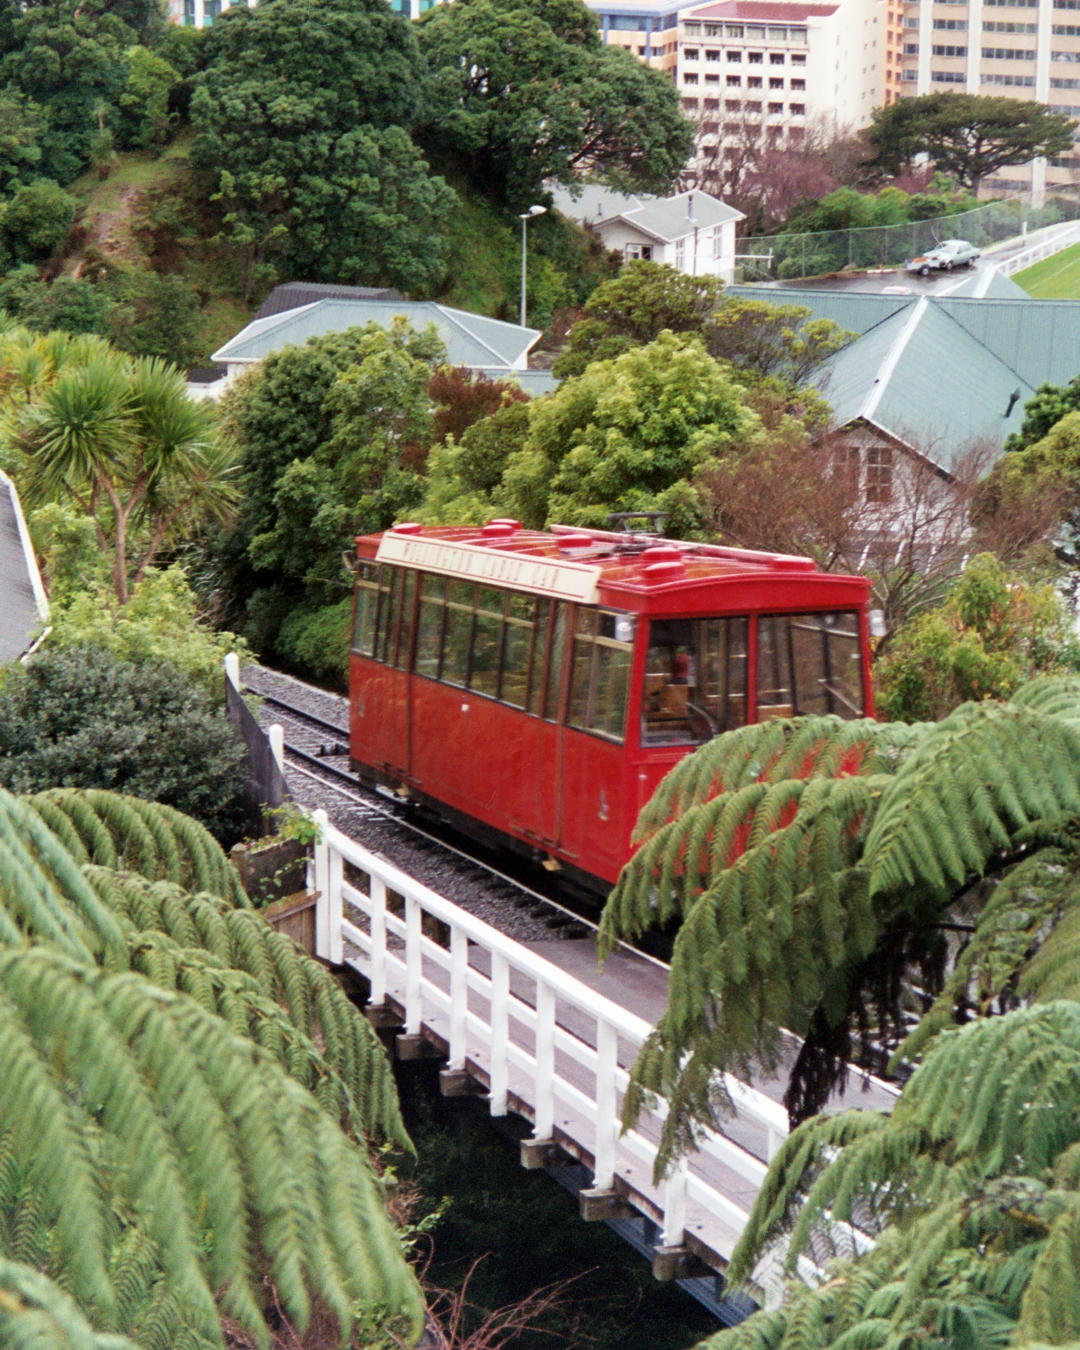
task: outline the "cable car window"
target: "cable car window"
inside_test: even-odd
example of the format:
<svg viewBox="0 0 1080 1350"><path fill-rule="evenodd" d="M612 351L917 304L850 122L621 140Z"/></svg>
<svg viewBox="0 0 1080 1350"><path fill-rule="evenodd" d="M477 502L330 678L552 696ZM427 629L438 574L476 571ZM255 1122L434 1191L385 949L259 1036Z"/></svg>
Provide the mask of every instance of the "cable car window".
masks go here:
<svg viewBox="0 0 1080 1350"><path fill-rule="evenodd" d="M375 659L388 664L393 658L397 621L400 613L400 598L402 578L401 570L394 568L384 568L379 587L380 600L374 653Z"/></svg>
<svg viewBox="0 0 1080 1350"><path fill-rule="evenodd" d="M471 648L469 687L476 692L490 696L496 696L499 683L499 673L503 636L503 613L506 597L505 592L489 588L481 588L478 594Z"/></svg>
<svg viewBox="0 0 1080 1350"><path fill-rule="evenodd" d="M360 563L355 572L355 604L352 649L362 655L370 656L374 652L378 601L378 574L382 569L371 563Z"/></svg>
<svg viewBox="0 0 1080 1350"><path fill-rule="evenodd" d="M450 581L447 587L446 616L440 674L441 681L465 687L469 663L472 635L474 587L470 582Z"/></svg>
<svg viewBox="0 0 1080 1350"><path fill-rule="evenodd" d="M616 636L618 622L626 617L607 611L578 608L575 634L569 717L570 725L616 740L623 739L632 646L630 642L618 640Z"/></svg>
<svg viewBox="0 0 1080 1350"><path fill-rule="evenodd" d="M505 636L505 644L499 696L502 701L518 708L526 708L526 694L534 625L533 619L536 603L533 597L511 592L507 597Z"/></svg>
<svg viewBox="0 0 1080 1350"><path fill-rule="evenodd" d="M650 623L642 700L642 745L699 744L720 732L746 724L747 659L747 617L657 620Z"/></svg>
<svg viewBox="0 0 1080 1350"><path fill-rule="evenodd" d="M434 679L438 679L441 645L446 581L440 576L426 575L422 582L415 662L415 669L417 673Z"/></svg>
<svg viewBox="0 0 1080 1350"><path fill-rule="evenodd" d="M862 679L858 615L852 611L759 617L758 625L758 718L831 713L848 719L863 715Z"/></svg>
<svg viewBox="0 0 1080 1350"><path fill-rule="evenodd" d="M549 721L557 721L559 716L563 674L568 639L569 617L567 605L555 602L554 609L554 621L551 639L544 694L543 719Z"/></svg>
<svg viewBox="0 0 1080 1350"><path fill-rule="evenodd" d="M399 668L408 670L411 645L414 599L416 589L417 573L409 571L403 574L401 587L397 598L398 620L395 654L393 664Z"/></svg>

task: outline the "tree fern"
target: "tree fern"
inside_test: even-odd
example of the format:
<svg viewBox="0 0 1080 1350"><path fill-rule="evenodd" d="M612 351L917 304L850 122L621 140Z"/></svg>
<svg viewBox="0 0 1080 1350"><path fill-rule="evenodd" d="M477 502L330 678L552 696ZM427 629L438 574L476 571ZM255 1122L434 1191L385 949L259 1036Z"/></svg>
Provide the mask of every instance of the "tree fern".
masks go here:
<svg viewBox="0 0 1080 1350"><path fill-rule="evenodd" d="M75 1298L108 1322L116 1316L118 1296L102 1251L109 1224L108 1200L83 1135L88 1114L108 1138L120 1164L110 1171L111 1183L155 1244L168 1280L206 1338L220 1339L214 1291L232 1315L265 1337L257 1272L264 1264L292 1318L303 1325L314 1297L335 1313L344 1331L354 1302L395 1310L416 1323L420 1304L365 1157L274 1061L187 1000L150 988L138 975L107 975L44 949L0 953L0 1067L6 1090L0 1098L0 1127L10 1132L17 1152L34 1151L36 1179Z"/></svg>
<svg viewBox="0 0 1080 1350"><path fill-rule="evenodd" d="M640 818L637 849L612 892L602 920L602 946L656 925L677 924L667 1009L634 1070L625 1116L630 1121L647 1092L661 1092L671 1105L662 1159L723 1110L708 1068L744 1074L775 1069L778 1030L785 1026L804 1037L786 1095L794 1120L821 1108L855 1054L865 1057L900 1042L907 1013L929 995L929 1021L905 1049L915 1054L936 1030L975 1011L997 1011L1015 1001L1017 984L1060 990L1080 929L1062 918L1072 911L1073 821L1080 812L1080 683L1072 678L1035 680L1008 703L967 704L940 724L911 726L810 718L760 724L717 738L671 771ZM1062 937L1045 941L1061 921Z"/></svg>

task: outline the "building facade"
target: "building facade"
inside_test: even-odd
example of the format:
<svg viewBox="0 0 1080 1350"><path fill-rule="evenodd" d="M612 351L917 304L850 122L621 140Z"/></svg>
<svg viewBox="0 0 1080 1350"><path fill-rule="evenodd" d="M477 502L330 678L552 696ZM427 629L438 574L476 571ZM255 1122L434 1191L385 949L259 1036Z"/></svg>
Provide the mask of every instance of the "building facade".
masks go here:
<svg viewBox="0 0 1080 1350"><path fill-rule="evenodd" d="M916 95L946 91L1037 100L1070 117L1080 117L1080 0L903 0L904 32L901 79L904 93ZM1009 168L986 184L996 192L1031 189L1039 195L1046 187L1074 182L1080 178L1080 150L1079 146L1055 161L1036 160L1030 165Z"/></svg>

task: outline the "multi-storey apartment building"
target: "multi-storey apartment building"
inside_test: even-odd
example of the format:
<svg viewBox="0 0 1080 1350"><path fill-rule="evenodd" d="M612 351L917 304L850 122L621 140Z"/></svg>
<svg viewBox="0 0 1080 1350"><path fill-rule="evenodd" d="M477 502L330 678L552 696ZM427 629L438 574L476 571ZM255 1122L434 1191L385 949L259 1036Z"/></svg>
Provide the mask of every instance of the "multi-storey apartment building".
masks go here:
<svg viewBox="0 0 1080 1350"><path fill-rule="evenodd" d="M1080 0L904 0L902 75L903 92L910 94L949 91L1037 100L1072 117L1080 117ZM1011 168L987 184L997 190L1031 188L1038 194L1048 185L1075 181L1080 175L1079 147L1055 161L1036 160L1030 165Z"/></svg>
<svg viewBox="0 0 1080 1350"><path fill-rule="evenodd" d="M254 5L257 0L167 0L169 17L173 22L187 26L209 26L217 15L238 4ZM410 18L417 18L433 6L439 0L390 0L391 9Z"/></svg>
<svg viewBox="0 0 1080 1350"><path fill-rule="evenodd" d="M683 10L679 20L679 47L676 77L685 112L699 124L698 149L704 157L737 146L749 136L780 145L799 143L811 121L827 124L841 134L867 124L874 109L883 103L882 60L886 37L886 12L883 0L828 0L822 3L806 3L801 0L718 0Z"/></svg>

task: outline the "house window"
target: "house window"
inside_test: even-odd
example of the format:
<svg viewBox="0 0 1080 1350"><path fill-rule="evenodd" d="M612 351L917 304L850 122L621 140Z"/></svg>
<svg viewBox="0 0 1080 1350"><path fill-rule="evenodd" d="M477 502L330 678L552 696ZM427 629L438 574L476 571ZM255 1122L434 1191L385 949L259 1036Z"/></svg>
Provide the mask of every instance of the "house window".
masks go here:
<svg viewBox="0 0 1080 1350"><path fill-rule="evenodd" d="M652 246L646 244L634 243L628 243L624 249L624 255L627 260L651 260L652 256Z"/></svg>
<svg viewBox="0 0 1080 1350"><path fill-rule="evenodd" d="M675 268L682 270L685 265L685 240L681 239L675 242L674 261Z"/></svg>
<svg viewBox="0 0 1080 1350"><path fill-rule="evenodd" d="M866 452L865 498L869 502L885 503L892 499L893 491L893 453L891 448L883 445L869 445Z"/></svg>

